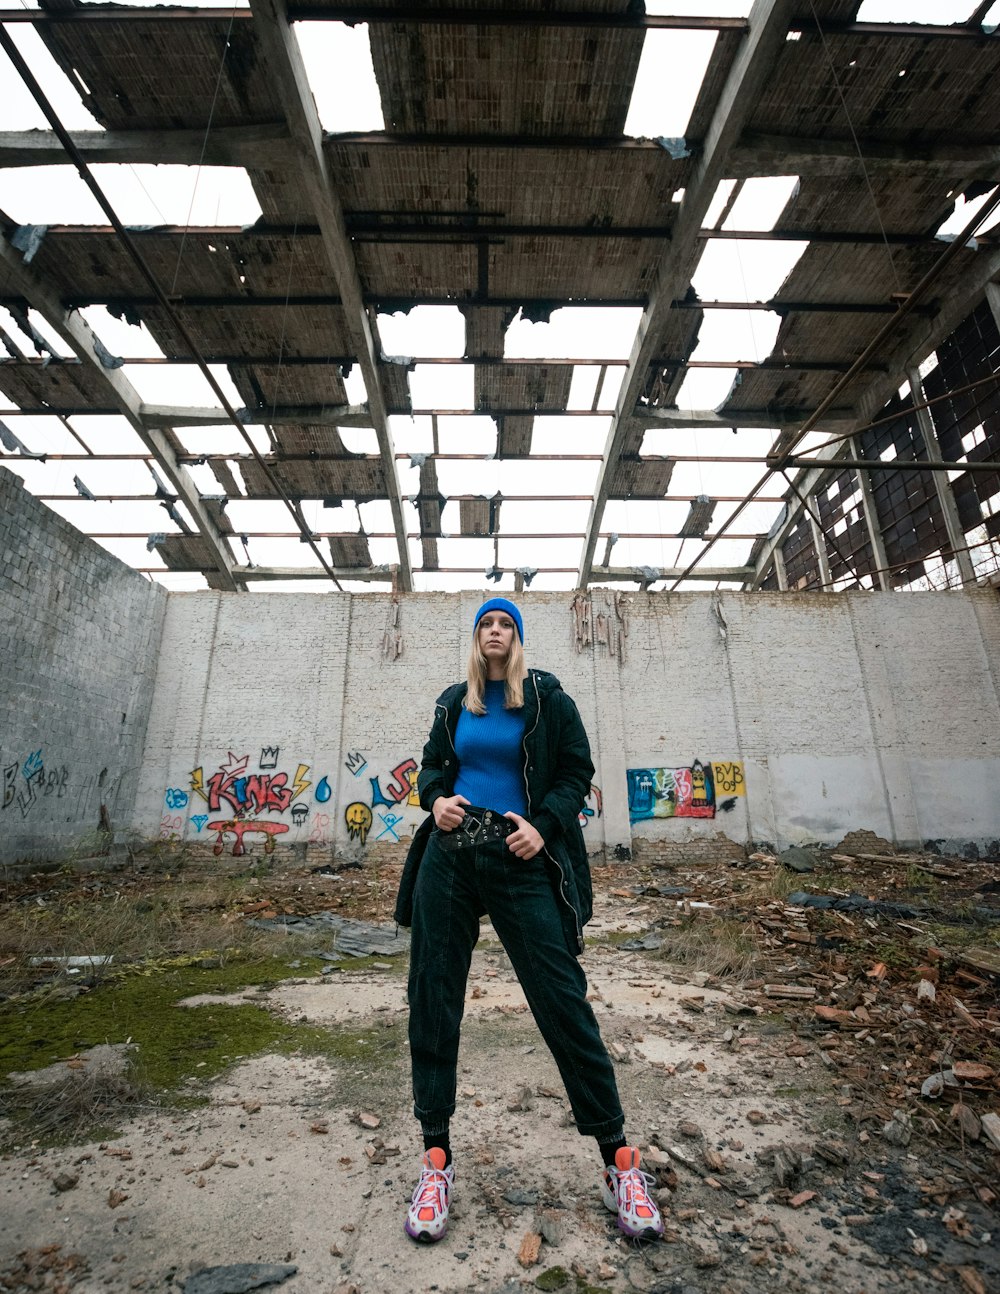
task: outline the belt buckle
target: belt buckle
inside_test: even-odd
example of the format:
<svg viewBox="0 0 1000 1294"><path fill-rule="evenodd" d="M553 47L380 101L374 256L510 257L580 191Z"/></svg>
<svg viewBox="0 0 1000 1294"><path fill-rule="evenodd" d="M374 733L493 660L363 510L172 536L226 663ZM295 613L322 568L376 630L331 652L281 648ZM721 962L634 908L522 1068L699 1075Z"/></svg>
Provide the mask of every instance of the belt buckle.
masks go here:
<svg viewBox="0 0 1000 1294"><path fill-rule="evenodd" d="M477 836L481 829L483 824L481 819L466 815L462 823L462 828L463 832L473 839Z"/></svg>

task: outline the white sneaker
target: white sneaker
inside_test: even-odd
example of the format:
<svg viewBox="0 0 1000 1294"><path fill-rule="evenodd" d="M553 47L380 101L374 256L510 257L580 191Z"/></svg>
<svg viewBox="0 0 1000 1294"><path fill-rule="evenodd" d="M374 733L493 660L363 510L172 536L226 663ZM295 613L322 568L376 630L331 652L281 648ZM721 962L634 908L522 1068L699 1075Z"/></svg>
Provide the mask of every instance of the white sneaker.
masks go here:
<svg viewBox="0 0 1000 1294"><path fill-rule="evenodd" d="M446 1152L439 1147L433 1147L423 1155L420 1178L413 1192L405 1223L405 1230L410 1237L421 1243L432 1243L442 1238L447 1229L450 1195L454 1180L454 1164L445 1167Z"/></svg>
<svg viewBox="0 0 1000 1294"><path fill-rule="evenodd" d="M606 1207L618 1215L618 1227L628 1236L639 1239L652 1240L662 1236L664 1229L662 1219L656 1204L651 1197L648 1188L653 1185L654 1178L639 1168L640 1153L637 1148L625 1146L617 1150L615 1166L606 1168L601 1179L602 1198Z"/></svg>

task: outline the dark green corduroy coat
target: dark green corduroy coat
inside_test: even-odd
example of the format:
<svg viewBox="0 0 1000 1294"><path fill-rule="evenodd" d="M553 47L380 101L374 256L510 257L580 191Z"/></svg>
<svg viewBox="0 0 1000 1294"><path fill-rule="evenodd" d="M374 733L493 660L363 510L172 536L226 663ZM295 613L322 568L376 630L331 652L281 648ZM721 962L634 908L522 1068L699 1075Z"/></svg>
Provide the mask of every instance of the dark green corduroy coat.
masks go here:
<svg viewBox="0 0 1000 1294"><path fill-rule="evenodd" d="M575 704L552 673L531 669L525 681L524 773L528 804L527 818L545 840L544 855L578 952L583 948L582 927L592 916L592 887L588 858L578 817L589 793L594 770L587 736ZM452 796L457 770L454 738L468 684L451 685L437 700L433 725L424 749L417 785L421 805L429 811L438 795ZM411 925L413 894L419 865L435 822L431 814L417 831L408 852L401 879L395 915L398 925Z"/></svg>

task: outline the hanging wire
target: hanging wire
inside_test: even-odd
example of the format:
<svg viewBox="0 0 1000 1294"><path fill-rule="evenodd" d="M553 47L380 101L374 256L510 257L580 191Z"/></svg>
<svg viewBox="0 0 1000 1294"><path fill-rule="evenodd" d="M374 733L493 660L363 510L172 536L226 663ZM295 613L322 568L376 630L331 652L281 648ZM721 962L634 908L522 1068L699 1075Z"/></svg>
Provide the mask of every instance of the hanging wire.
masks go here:
<svg viewBox="0 0 1000 1294"><path fill-rule="evenodd" d="M203 138L198 162L195 169L195 181L181 238L169 295L174 297L185 251L187 237L210 135L213 128L214 118L224 70L228 54L235 15L234 10L230 16L215 82L212 100Z"/></svg>

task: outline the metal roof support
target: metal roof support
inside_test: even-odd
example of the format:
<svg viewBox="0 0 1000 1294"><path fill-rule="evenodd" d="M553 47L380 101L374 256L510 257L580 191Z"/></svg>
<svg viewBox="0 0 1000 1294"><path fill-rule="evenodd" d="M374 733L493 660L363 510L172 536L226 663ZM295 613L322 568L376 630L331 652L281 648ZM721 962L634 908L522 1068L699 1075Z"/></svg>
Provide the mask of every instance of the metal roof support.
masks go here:
<svg viewBox="0 0 1000 1294"><path fill-rule="evenodd" d="M642 317L604 451L604 459L597 479L577 581L579 588L590 582L596 544L615 469L627 436L634 426L633 416L646 386L650 365L656 355L663 327L675 299L684 296L700 249L698 233L719 181L724 177L728 156L784 41L795 9L794 0L756 0L749 18L749 29L723 88L698 161L684 197L647 306Z"/></svg>
<svg viewBox="0 0 1000 1294"><path fill-rule="evenodd" d="M870 383L859 402L857 431L863 431L866 424L876 417L898 388L900 376L918 365L960 325L985 295L1000 315L1000 290L995 291L993 281L1000 272L1000 249L990 248L975 253L963 291L950 291L933 320L921 320L913 332L898 345L885 364L886 375L879 375ZM759 554L754 576L748 587L756 590L764 579L772 559L773 547L782 542L801 512L801 502L793 496L789 502L788 515L774 538L770 536ZM796 481L799 490L805 497L814 492L829 469L810 465ZM813 454L812 460L829 458L835 467L835 456L849 448L854 455L853 441L819 447ZM876 525L872 540L878 568L887 567L881 535ZM878 576L883 587L889 587L884 571ZM863 490L869 487L866 479L862 484ZM883 558L878 556L878 548L883 549Z"/></svg>
<svg viewBox="0 0 1000 1294"><path fill-rule="evenodd" d="M178 463L174 450L162 432L146 426L141 415L142 402L136 390L120 370L104 367L97 351L107 352L86 320L78 312L67 312L60 303L57 288L23 261L22 254L0 235L0 262L7 284L15 287L32 308L36 310L106 388L110 401L128 421L161 466L211 551L217 567L221 586L228 591L239 591L244 587L235 574L233 560L227 543L203 504L199 492L186 467Z"/></svg>
<svg viewBox="0 0 1000 1294"><path fill-rule="evenodd" d="M815 495L811 495L807 500L808 507L807 511L813 544L816 555L821 587L825 591L832 591L832 576L825 534L817 521L818 510Z"/></svg>
<svg viewBox="0 0 1000 1294"><path fill-rule="evenodd" d="M255 28L269 73L276 83L291 135L290 147L300 154L306 201L315 212L330 263L342 299L345 318L356 348L356 354L365 382L372 422L377 435L383 473L397 538L400 588L408 592L413 586L411 565L387 408L378 370L377 345L363 300L360 280L340 201L336 195L322 145L322 132L305 69L291 28L284 0L252 0L251 6Z"/></svg>
<svg viewBox="0 0 1000 1294"><path fill-rule="evenodd" d="M962 584L974 584L975 574L970 554L967 550L967 540L960 521L955 497L949 477L942 471L937 471L932 474L949 539ZM908 375L910 390L916 405L917 422L926 450L928 459L940 465L943 457L931 411L923 404L924 394L918 368L910 368Z"/></svg>
<svg viewBox="0 0 1000 1294"><path fill-rule="evenodd" d="M291 162L287 124L283 123L213 128L207 136L203 130L146 130L74 131L68 133L87 163L169 164L285 168ZM39 130L0 132L0 167L61 165L67 163L65 149L55 132Z"/></svg>
<svg viewBox="0 0 1000 1294"><path fill-rule="evenodd" d="M856 468L854 473L858 487L862 495L862 507L875 561L879 586L884 591L892 591L893 586L890 576L889 565L883 536L871 487L870 477L867 470ZM852 454L856 453L854 441L848 442Z"/></svg>

